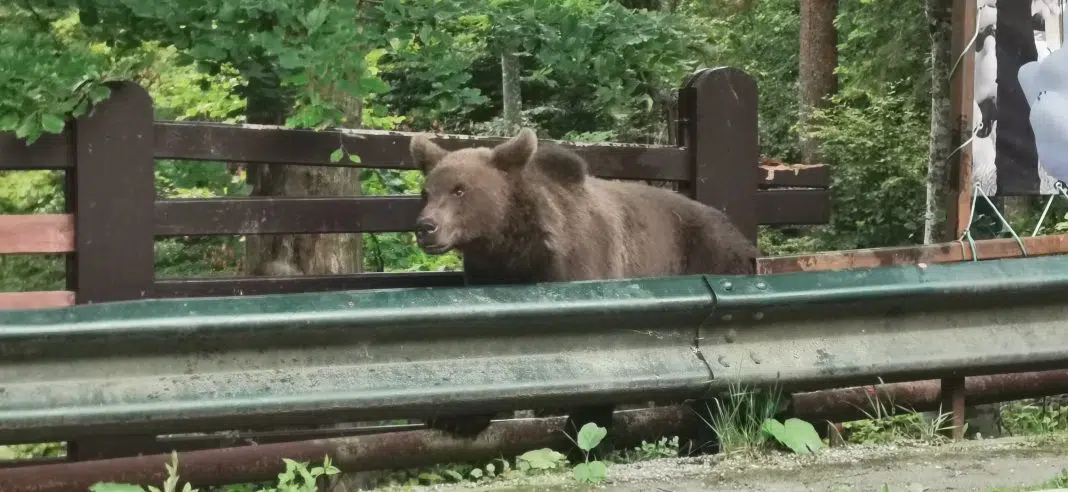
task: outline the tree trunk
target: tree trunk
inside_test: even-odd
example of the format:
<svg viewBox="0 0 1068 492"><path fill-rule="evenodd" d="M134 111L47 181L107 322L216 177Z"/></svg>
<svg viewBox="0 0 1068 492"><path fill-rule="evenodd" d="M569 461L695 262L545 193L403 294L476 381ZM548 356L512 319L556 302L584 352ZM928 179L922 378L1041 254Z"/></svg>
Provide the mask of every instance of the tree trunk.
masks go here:
<svg viewBox="0 0 1068 492"><path fill-rule="evenodd" d="M506 136L516 135L522 124L521 112L522 108L522 99L520 79L520 65L515 52L511 47L505 47L502 51L501 57L503 106L502 115Z"/></svg>
<svg viewBox="0 0 1068 492"><path fill-rule="evenodd" d="M955 231L950 231L945 204L949 190L953 189L948 181L947 161L952 151L952 123L949 72L951 67L952 0L926 0L925 9L930 35L929 71L931 79L930 134L928 171L926 182L926 202L924 236L924 243L928 244L948 241L954 239Z"/></svg>
<svg viewBox="0 0 1068 492"><path fill-rule="evenodd" d="M820 163L820 142L808 135L812 110L824 107L837 90L837 80L834 72L837 66L837 35L834 21L837 11L837 0L801 0L800 19L799 86L800 112L800 137L803 163Z"/></svg>
<svg viewBox="0 0 1068 492"><path fill-rule="evenodd" d="M246 274L258 276L342 274L362 272L362 234L321 234L317 235L270 235L246 237ZM256 164L248 166L248 181L252 187L251 195L272 197L335 196L359 195L361 191L357 168L346 168ZM253 86L251 81L247 104L247 119L249 123L282 124L291 104L279 97L278 86ZM350 125L359 126L360 105L358 101L348 103ZM327 88L326 97L336 97L331 88Z"/></svg>

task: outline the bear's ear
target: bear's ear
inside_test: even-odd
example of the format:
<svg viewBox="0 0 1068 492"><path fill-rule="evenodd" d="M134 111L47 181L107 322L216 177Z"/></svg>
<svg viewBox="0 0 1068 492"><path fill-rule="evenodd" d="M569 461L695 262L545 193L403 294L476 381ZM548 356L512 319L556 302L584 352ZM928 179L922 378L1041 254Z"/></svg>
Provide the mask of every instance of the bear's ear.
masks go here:
<svg viewBox="0 0 1068 492"><path fill-rule="evenodd" d="M410 143L410 152L414 162L419 169L425 174L429 173L449 152L434 143L425 135L421 134L412 137Z"/></svg>
<svg viewBox="0 0 1068 492"><path fill-rule="evenodd" d="M535 132L528 128L523 128L515 137L495 147L492 151L492 160L493 164L502 170L507 171L518 170L525 166L530 160L537 150L538 142Z"/></svg>

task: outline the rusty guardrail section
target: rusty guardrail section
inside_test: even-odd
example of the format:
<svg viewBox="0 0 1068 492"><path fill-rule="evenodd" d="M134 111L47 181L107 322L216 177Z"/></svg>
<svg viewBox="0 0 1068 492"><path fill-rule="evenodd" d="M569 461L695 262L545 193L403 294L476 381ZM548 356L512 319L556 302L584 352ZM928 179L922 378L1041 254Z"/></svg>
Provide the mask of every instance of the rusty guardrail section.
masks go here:
<svg viewBox="0 0 1068 492"><path fill-rule="evenodd" d="M837 272L810 272L752 277L684 277L477 288L406 289L250 297L136 301L50 310L0 313L0 442L37 441L98 434L145 434L426 416L577 404L625 402L658 398L699 398L731 384L777 383L793 390L831 388L849 384L987 374L1068 367L1068 303L1068 257L1046 257L918 267L910 266Z"/></svg>
<svg viewBox="0 0 1068 492"><path fill-rule="evenodd" d="M452 438L437 430L418 429L398 432L279 443L270 443L240 447L179 452L181 482L187 481L199 487L271 480L285 470L284 458L299 461L317 462L329 455L333 464L345 472L416 467L462 459L484 463L503 456L509 458L530 450L545 447L566 449L570 442L564 432L566 416L536 419L513 419L494 422L474 440ZM14 492L84 492L96 482L109 482L144 484L158 484L167 478L165 464L171 462L169 453L125 458L52 464L0 470L0 490ZM653 441L666 434L688 433L699 424L695 414L681 406L616 412L613 416L612 432L617 445L638 445L642 440Z"/></svg>

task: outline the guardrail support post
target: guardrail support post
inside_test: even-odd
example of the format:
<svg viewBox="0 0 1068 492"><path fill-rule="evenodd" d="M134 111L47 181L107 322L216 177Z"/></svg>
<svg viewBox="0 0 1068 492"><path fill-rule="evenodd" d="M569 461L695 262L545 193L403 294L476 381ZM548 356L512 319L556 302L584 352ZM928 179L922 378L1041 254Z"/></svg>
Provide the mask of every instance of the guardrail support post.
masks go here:
<svg viewBox="0 0 1068 492"><path fill-rule="evenodd" d="M941 412L951 411L951 416L952 426L950 433L953 440L958 441L963 439L965 422L966 398L965 377L941 378Z"/></svg>

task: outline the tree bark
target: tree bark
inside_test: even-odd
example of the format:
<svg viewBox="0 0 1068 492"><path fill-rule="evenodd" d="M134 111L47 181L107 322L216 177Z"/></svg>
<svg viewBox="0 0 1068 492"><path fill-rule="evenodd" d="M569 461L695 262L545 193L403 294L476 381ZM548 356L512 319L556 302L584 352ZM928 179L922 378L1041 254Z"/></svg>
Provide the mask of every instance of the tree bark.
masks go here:
<svg viewBox="0 0 1068 492"><path fill-rule="evenodd" d="M362 234L320 234L316 235L282 235L246 236L246 274L257 276L310 275L357 273L362 271ZM341 196L359 195L361 191L357 168L314 167L309 166L250 164L248 168L248 182L252 186L251 195L264 197ZM278 86L271 87L269 83L254 86L251 80L246 112L248 123L282 124L290 108L289 99L279 97ZM360 101L344 101L348 107L350 126L359 127ZM341 97L331 88L324 88L326 98Z"/></svg>
<svg viewBox="0 0 1068 492"><path fill-rule="evenodd" d="M502 118L504 122L506 136L516 135L522 124L522 119L521 115L522 103L520 72L520 65L514 50L507 46L502 50L501 59L502 81Z"/></svg>
<svg viewBox="0 0 1068 492"><path fill-rule="evenodd" d="M808 135L812 110L827 106L829 98L837 92L837 79L835 73L838 58L837 47L837 35L834 21L837 11L837 0L801 0L800 19L799 86L800 112L799 118L802 159L804 163L820 163L820 141Z"/></svg>
<svg viewBox="0 0 1068 492"><path fill-rule="evenodd" d="M949 182L948 159L952 151L953 121L950 94L951 90L949 77L951 64L952 14L952 0L926 0L925 7L930 37L929 71L931 79L929 158L926 182L926 201L924 235L924 243L928 244L953 240L947 226L947 212L945 205L947 194L953 188Z"/></svg>

